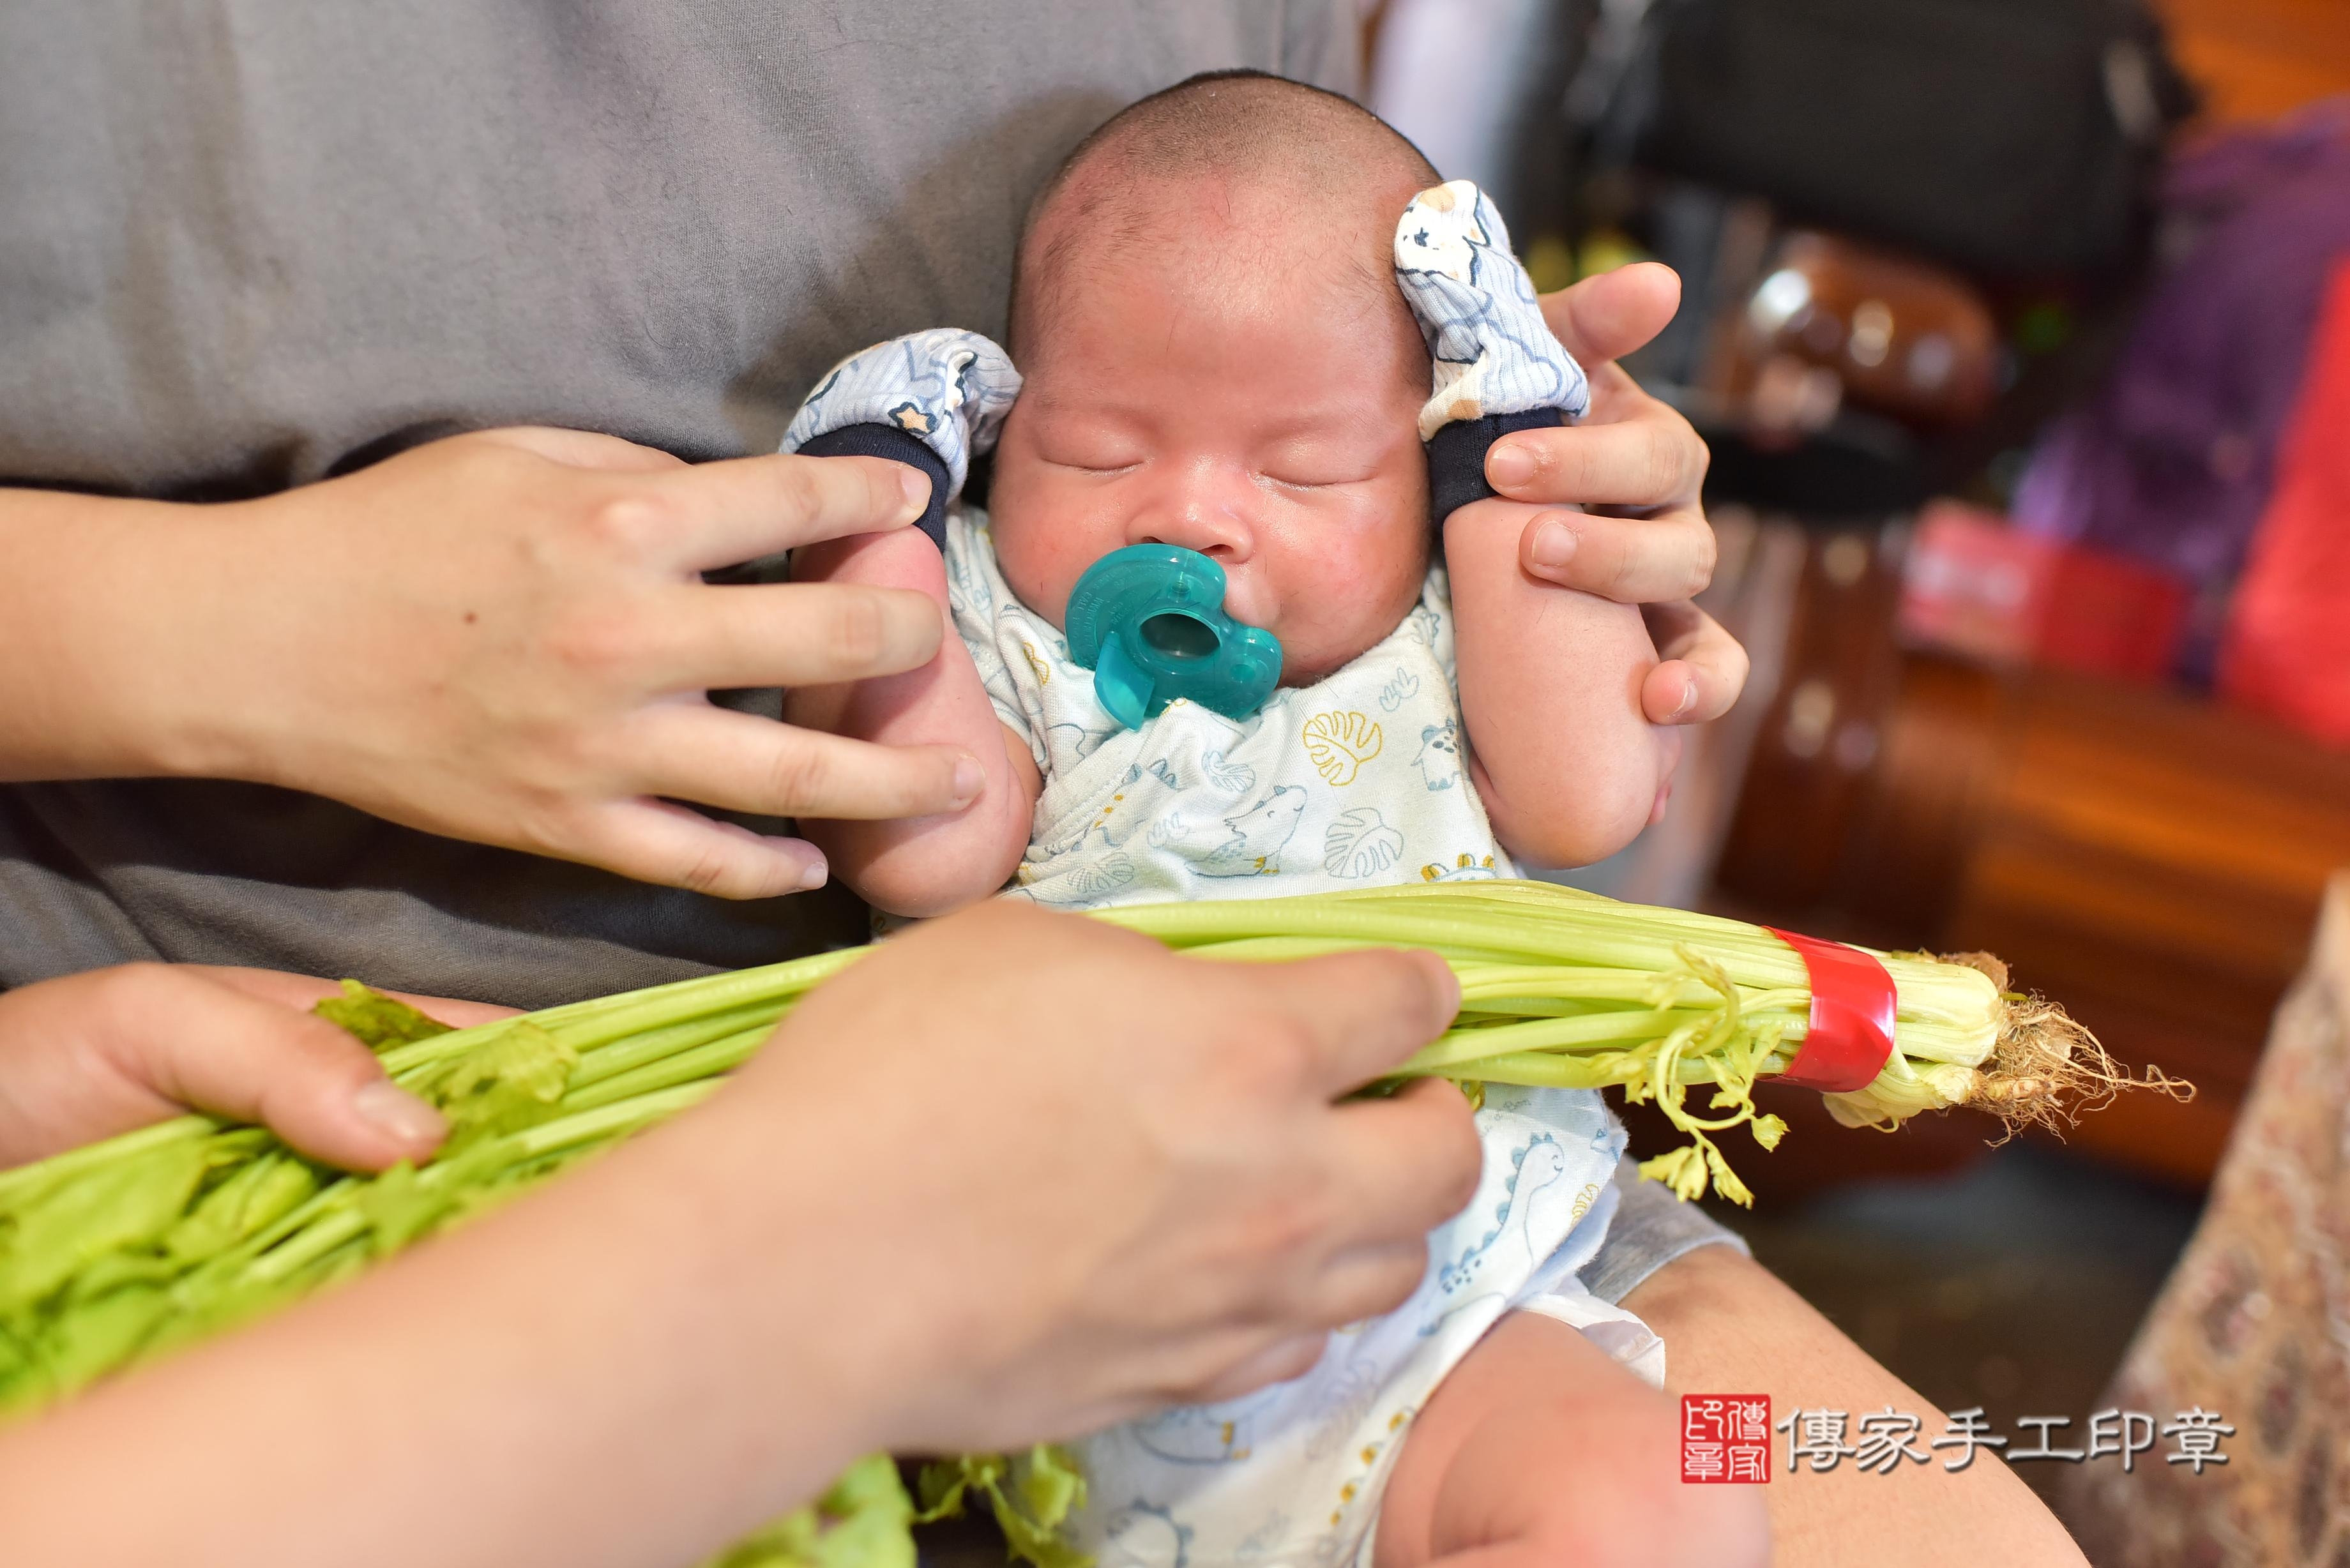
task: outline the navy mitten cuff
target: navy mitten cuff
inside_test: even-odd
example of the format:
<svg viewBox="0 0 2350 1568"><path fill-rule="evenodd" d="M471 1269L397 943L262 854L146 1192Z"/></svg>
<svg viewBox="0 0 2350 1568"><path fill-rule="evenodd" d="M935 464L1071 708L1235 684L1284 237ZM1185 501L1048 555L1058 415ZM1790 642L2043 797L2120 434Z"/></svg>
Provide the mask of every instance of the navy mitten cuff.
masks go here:
<svg viewBox="0 0 2350 1568"><path fill-rule="evenodd" d="M856 455L889 459L921 470L931 480L931 494L924 511L913 524L944 550L946 510L955 484L947 464L926 442L903 429L881 423L858 423L840 427L808 437L795 449L803 455L824 457Z"/></svg>

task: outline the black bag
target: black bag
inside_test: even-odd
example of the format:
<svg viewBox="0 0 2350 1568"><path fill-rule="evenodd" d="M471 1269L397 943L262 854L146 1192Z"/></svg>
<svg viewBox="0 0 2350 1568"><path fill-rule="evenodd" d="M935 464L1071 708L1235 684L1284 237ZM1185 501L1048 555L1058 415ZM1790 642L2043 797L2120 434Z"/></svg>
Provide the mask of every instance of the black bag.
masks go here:
<svg viewBox="0 0 2350 1568"><path fill-rule="evenodd" d="M2126 260L2141 233L2164 132L2191 108L2191 95L2168 58L2158 26L2139 0L1656 0L1604 94L1604 137L1643 165L1768 198L1791 218L1904 246L1978 273L2014 275L2092 270Z"/></svg>

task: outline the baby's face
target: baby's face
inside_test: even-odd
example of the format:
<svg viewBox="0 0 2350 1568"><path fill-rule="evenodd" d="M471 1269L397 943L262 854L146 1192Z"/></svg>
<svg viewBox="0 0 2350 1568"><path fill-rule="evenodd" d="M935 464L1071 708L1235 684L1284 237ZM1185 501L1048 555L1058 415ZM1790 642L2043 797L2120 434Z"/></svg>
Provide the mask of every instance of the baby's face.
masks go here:
<svg viewBox="0 0 2350 1568"><path fill-rule="evenodd" d="M1334 671L1392 631L1415 601L1426 569L1430 534L1425 460L1414 421L1429 391L1429 359L1399 295L1371 286L1334 251L1278 240L1245 245L1230 265L1203 267L1194 248L1150 240L1070 257L1024 354L1024 388L1003 431L990 502L1000 567L1023 601L1060 627L1076 579L1103 555L1129 545L1160 541L1215 558L1228 576L1227 613L1275 634L1284 648L1284 684L1304 684Z"/></svg>

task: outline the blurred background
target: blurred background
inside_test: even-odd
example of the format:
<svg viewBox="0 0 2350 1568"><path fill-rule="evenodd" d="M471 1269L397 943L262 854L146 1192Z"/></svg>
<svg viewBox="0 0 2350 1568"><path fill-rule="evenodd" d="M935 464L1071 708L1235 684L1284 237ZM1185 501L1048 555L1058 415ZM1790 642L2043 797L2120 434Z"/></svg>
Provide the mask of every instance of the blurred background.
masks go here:
<svg viewBox="0 0 2350 1568"><path fill-rule="evenodd" d="M1638 258L1664 260L1684 279L1681 315L1629 368L1707 436L1722 566L1706 603L1749 647L1755 672L1737 711L1700 736L1665 825L1575 884L1886 947L1991 950L2095 1030L2119 1060L2191 1081L2193 1098L2126 1095L2065 1136L1987 1146L1997 1127L1961 1114L1885 1137L1835 1128L1810 1096L1786 1096L1794 1136L1751 1168L1755 1211L1726 1214L1768 1262L1941 1408L2071 1416L2198 1394L2240 1426L2230 1476L2196 1490L2061 1464L2023 1467L2103 1563L2350 1563L2350 1447L2315 1403L2350 1411L2350 1299L2345 996L2350 996L2350 919L2318 935L2330 877L2350 865L2350 0L1389 0L1366 9L1372 105L1453 175L1491 191L1542 288Z"/></svg>

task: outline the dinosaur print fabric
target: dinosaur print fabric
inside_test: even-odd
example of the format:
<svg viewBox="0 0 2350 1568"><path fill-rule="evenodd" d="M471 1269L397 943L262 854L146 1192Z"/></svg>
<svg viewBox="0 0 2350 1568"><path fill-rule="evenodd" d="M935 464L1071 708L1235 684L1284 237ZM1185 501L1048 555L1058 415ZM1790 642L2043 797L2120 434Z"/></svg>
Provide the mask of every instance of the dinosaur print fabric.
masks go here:
<svg viewBox="0 0 2350 1568"><path fill-rule="evenodd" d="M1403 1308L1334 1333L1321 1360L1306 1376L1220 1405L1180 1407L1104 1431L1077 1446L1088 1482L1088 1504L1073 1522L1075 1538L1106 1568L1206 1568L1222 1564L1343 1568L1371 1563L1377 1505L1411 1422L1444 1376L1507 1311L1533 1311L1575 1326L1653 1383L1662 1383L1664 1348L1637 1318L1588 1294L1575 1275L1597 1248L1617 1197L1610 1180L1624 1138L1594 1094L1492 1086L1476 1122L1486 1150L1479 1193L1463 1212L1430 1235L1430 1270Z"/></svg>
<svg viewBox="0 0 2350 1568"><path fill-rule="evenodd" d="M1079 909L1179 898L1267 897L1386 883L1515 875L1465 774L1449 599L1442 566L1431 569L1418 604L1385 640L1313 687L1279 690L1253 718L1238 722L1180 701L1137 730L1123 729L1097 701L1091 672L1071 662L1063 636L1015 597L999 573L983 516L965 508L950 516L946 556L953 616L999 717L1027 741L1044 783L1013 894L1053 908Z"/></svg>

